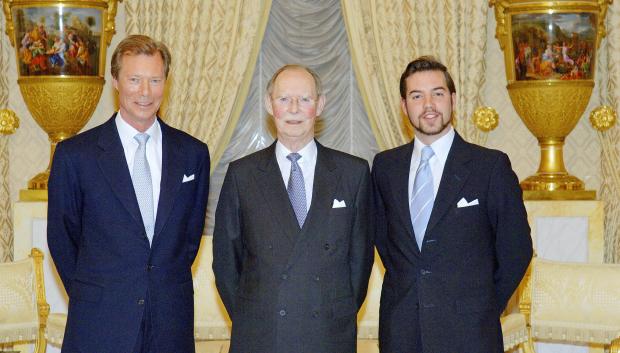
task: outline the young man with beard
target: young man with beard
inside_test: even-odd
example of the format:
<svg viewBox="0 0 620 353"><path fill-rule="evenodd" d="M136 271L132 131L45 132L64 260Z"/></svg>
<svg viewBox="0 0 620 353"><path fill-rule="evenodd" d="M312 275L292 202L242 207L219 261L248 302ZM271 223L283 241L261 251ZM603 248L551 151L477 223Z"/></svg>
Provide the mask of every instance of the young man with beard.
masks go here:
<svg viewBox="0 0 620 353"><path fill-rule="evenodd" d="M440 352L503 353L502 335L499 316L522 278L532 255L530 231L518 181L507 156L499 151L487 149L464 141L451 125L456 101L455 85L445 66L431 57L420 57L409 64L402 75L400 85L402 110L415 129L415 138L411 143L377 154L373 164L373 206L376 225L375 243L386 270L381 295L379 335L381 353L435 353Z"/></svg>

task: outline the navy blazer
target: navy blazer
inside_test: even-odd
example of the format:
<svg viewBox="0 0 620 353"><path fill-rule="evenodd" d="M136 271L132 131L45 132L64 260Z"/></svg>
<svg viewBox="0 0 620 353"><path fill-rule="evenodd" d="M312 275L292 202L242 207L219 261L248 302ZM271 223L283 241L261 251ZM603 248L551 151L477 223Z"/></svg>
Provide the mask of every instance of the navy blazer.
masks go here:
<svg viewBox="0 0 620 353"><path fill-rule="evenodd" d="M370 228L370 170L365 160L317 144L317 155L311 204L304 226L300 229L288 196L276 158L274 145L231 163L222 188L215 217L213 266L217 288L232 320L231 353L354 353L356 343L356 314L365 298L368 280L373 261L373 251ZM346 207L333 208L335 200L343 202Z"/></svg>
<svg viewBox="0 0 620 353"><path fill-rule="evenodd" d="M204 226L209 183L210 158L207 146L198 140L159 121L162 133L162 170L161 187L152 246L149 246L120 138L114 120L115 114L110 121L58 144L54 156L49 183L48 226L47 231L49 249L69 297L68 317L62 352L107 353L130 352L136 343L146 305L149 309L154 352L194 352L193 325L193 290L191 266L197 253Z"/></svg>
<svg viewBox="0 0 620 353"><path fill-rule="evenodd" d="M386 270L381 295L379 333L381 353L435 353L440 352L503 353L502 333L499 318L500 314L522 278L532 256L530 231L518 181L506 154L467 143L456 133L446 162L421 250L416 243L409 210L408 183L413 142L378 154L373 163L373 207L376 224L375 243ZM467 207L456 207L463 197L468 203L478 199L478 204Z"/></svg>

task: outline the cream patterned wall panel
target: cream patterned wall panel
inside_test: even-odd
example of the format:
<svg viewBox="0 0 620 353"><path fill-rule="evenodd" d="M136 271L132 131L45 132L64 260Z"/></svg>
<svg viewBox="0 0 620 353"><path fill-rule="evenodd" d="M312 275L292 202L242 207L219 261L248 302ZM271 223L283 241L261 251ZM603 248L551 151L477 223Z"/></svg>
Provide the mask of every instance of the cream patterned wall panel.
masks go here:
<svg viewBox="0 0 620 353"><path fill-rule="evenodd" d="M488 14L487 37L487 51L485 55L486 79L482 92L482 100L485 105L491 106L497 110L500 116L499 126L488 135L487 146L501 150L508 154L514 169L520 180L535 173L538 167L540 156L537 140L527 129L512 106L506 87L507 82L505 73L503 53L495 36L496 22L494 12L489 10ZM584 181L587 189L599 190L600 182L600 145L595 131L589 124L588 115L591 110L599 105L595 89L588 107L576 127L568 137L564 149L564 158L568 171ZM597 77L604 77L604 73L599 72Z"/></svg>

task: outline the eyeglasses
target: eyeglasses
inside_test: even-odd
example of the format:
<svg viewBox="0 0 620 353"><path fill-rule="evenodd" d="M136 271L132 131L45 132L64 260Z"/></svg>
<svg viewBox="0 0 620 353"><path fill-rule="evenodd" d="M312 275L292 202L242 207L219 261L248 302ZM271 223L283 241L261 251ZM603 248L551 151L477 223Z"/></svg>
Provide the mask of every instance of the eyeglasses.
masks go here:
<svg viewBox="0 0 620 353"><path fill-rule="evenodd" d="M279 105L284 106L289 106L294 100L299 106L306 107L310 107L314 105L316 101L317 100L313 97L307 96L281 96L275 98L274 102Z"/></svg>

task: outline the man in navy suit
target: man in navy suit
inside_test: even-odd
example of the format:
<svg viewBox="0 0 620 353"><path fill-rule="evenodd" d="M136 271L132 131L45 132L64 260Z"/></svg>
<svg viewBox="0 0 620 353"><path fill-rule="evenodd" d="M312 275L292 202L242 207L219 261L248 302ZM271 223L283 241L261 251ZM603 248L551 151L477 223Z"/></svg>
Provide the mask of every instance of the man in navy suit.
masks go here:
<svg viewBox="0 0 620 353"><path fill-rule="evenodd" d="M510 297L519 284L532 256L530 230L520 188L507 156L499 151L487 149L464 141L452 127L452 116L456 101L455 86L445 66L431 57L421 57L410 63L402 74L400 84L402 110L414 127L416 137L411 143L377 154L373 166L373 205L376 224L376 246L386 269L380 304L379 340L381 353L433 353L444 352L495 353L503 352L502 334L499 318Z"/></svg>
<svg viewBox="0 0 620 353"><path fill-rule="evenodd" d="M209 183L210 158L207 145L188 135L167 125L156 115L162 101L171 58L165 45L146 36L132 35L123 40L113 53L111 68L114 87L118 90L120 109L106 123L60 143L55 152L49 183L48 242L51 254L69 297L69 311L62 353L126 353L194 352L193 323L193 288L191 266L197 253L203 231Z"/></svg>
<svg viewBox="0 0 620 353"><path fill-rule="evenodd" d="M369 225L370 207L370 174L368 163L364 160L323 146L314 139L315 123L323 109L325 100L317 73L303 66L287 65L278 70L269 82L265 99L267 110L273 117L277 132L277 141L267 148L233 162L229 166L219 199L215 218L213 267L218 290L232 320L231 353L352 353L356 351L356 315L364 300L373 258L373 250Z"/></svg>

